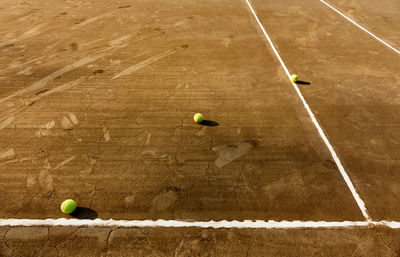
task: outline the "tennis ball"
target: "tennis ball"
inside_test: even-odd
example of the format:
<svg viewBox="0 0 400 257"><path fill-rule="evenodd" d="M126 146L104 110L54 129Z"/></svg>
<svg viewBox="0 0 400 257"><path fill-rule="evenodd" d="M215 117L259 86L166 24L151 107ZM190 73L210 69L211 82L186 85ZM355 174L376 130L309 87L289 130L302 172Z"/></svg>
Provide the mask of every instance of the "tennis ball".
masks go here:
<svg viewBox="0 0 400 257"><path fill-rule="evenodd" d="M64 213L70 214L71 213L76 209L76 205L75 201L71 199L68 199L64 201L61 205L61 211Z"/></svg>
<svg viewBox="0 0 400 257"><path fill-rule="evenodd" d="M297 82L299 78L298 75L294 74L293 75L292 74L290 78L291 82L296 83Z"/></svg>
<svg viewBox="0 0 400 257"><path fill-rule="evenodd" d="M203 114L199 113L196 113L194 116L194 121L197 123L201 123L204 119L204 118Z"/></svg>

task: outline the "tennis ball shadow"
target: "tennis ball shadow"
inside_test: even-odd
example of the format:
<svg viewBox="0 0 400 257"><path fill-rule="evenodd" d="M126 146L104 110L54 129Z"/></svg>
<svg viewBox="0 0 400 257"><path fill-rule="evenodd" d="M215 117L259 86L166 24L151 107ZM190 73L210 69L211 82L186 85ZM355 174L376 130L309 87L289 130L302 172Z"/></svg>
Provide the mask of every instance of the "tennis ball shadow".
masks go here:
<svg viewBox="0 0 400 257"><path fill-rule="evenodd" d="M305 85L311 85L311 83L309 82L299 80L299 81L296 82L296 84Z"/></svg>
<svg viewBox="0 0 400 257"><path fill-rule="evenodd" d="M211 126L209 127L219 126L219 123L215 121L209 120L203 120L203 121L198 124L200 124L204 126Z"/></svg>
<svg viewBox="0 0 400 257"><path fill-rule="evenodd" d="M70 215L73 217L80 219L88 219L93 220L97 218L98 217L98 213L92 209L84 207L77 207L74 212L73 211Z"/></svg>

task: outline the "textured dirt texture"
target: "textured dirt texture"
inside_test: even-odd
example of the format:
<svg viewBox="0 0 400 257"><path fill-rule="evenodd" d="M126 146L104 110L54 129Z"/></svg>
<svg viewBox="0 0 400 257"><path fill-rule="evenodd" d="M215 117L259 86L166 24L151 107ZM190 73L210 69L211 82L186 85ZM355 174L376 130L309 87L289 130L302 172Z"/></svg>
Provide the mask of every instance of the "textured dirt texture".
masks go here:
<svg viewBox="0 0 400 257"><path fill-rule="evenodd" d="M304 95L334 147L337 153L371 215L375 219L400 220L400 203L398 199L400 192L399 174L400 168L398 147L400 142L399 126L400 122L399 108L400 90L400 80L398 74L400 67L400 59L398 54L380 43L336 13L318 1L307 0L292 4L291 0L275 1L255 1L254 5L261 20L265 25L290 70L300 75L301 80L311 83L311 85L300 85ZM380 7L385 10L384 0ZM388 27L381 30L386 32Z"/></svg>
<svg viewBox="0 0 400 257"><path fill-rule="evenodd" d="M400 2L396 0L365 1L359 0L353 0L349 1L341 0L332 0L327 2L347 16L355 21L394 47L398 49L400 48L400 31L398 28L398 24L400 24L400 18L398 14L400 9Z"/></svg>
<svg viewBox="0 0 400 257"><path fill-rule="evenodd" d="M80 218L150 219L230 220L257 219L292 220L361 220L362 216L352 196L277 60L261 36L252 16L241 1L186 1L119 1L54 2L44 5L39 0L28 4L3 2L2 6L10 8L10 12L1 15L2 44L0 62L5 67L1 72L0 170L0 218L28 218L67 217L60 214L59 205L64 199L71 198L87 211ZM194 124L192 116L201 111L209 122L204 125Z"/></svg>
<svg viewBox="0 0 400 257"><path fill-rule="evenodd" d="M203 0L79 1L2 0L0 4L0 218L48 218L71 217L61 213L59 207L64 198L74 198L80 206L73 216L77 218L220 220L225 219L323 220L328 221L363 220L362 215L330 155L244 1L240 0ZM316 0L291 1L253 0L254 7L291 72L299 74L303 83L298 85L343 163L373 219L400 220L399 143L399 56ZM400 256L399 231L379 228L304 230L300 229L270 230L175 228L128 228L0 227L0 256ZM399 48L398 16L399 6L396 1L337 1L330 2L394 46ZM207 120L206 124L195 124L192 119L195 112L202 112Z"/></svg>
<svg viewBox="0 0 400 257"><path fill-rule="evenodd" d="M387 230L378 228L370 229L290 230L264 230L220 229L216 230L195 228L175 229L168 228L140 229L76 228L48 227L22 228L18 227L10 228L2 227L0 231L2 236L0 240L0 255L5 257L18 256L68 257L77 256L83 257L160 256L172 256L176 257L199 256L203 257L210 256L264 256L319 256L323 257L338 256L377 256L397 257L400 252L400 230Z"/></svg>

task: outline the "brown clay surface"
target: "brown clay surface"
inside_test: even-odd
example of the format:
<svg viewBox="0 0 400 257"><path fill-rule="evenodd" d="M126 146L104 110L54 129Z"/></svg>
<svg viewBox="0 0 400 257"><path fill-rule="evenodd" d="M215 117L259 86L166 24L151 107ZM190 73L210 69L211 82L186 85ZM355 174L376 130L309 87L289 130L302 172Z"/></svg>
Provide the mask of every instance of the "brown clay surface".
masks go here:
<svg viewBox="0 0 400 257"><path fill-rule="evenodd" d="M362 216L341 176L270 49L266 45L242 1L187 1L119 1L87 1L81 4L56 1L44 6L39 0L28 4L1 4L12 11L2 14L2 42L8 40L2 47L1 63L4 67L2 74L1 109L0 218L31 218L64 217L59 210L60 203L67 198L75 199L79 206L92 209L92 217L120 219L169 219L212 220L230 219L319 220L361 220ZM218 122L219 126L204 126L195 124L191 116L200 111L210 120Z"/></svg>
<svg viewBox="0 0 400 257"><path fill-rule="evenodd" d="M198 256L224 256L228 257L235 256L261 257L278 256L319 256L323 257L340 256L346 257L351 256L397 257L400 252L400 231L377 228L372 229L282 230L212 229L187 228L177 229L166 228L138 229L81 228L45 227L24 228L16 227L12 228L2 227L0 231L0 255L6 257L22 256L49 257L69 257L76 256L85 257L106 256L110 257L147 256L173 256L177 257Z"/></svg>
<svg viewBox="0 0 400 257"><path fill-rule="evenodd" d="M400 22L399 12L400 8L400 1L396 0L385 0L373 1L353 0L349 1L343 0L330 0L329 3L343 13L361 25L369 30L377 36L399 50L400 44L400 30L398 29Z"/></svg>
<svg viewBox="0 0 400 257"><path fill-rule="evenodd" d="M400 56L381 44L322 4L317 4L312 0L297 2L294 6L290 0L276 1L260 1L255 0L254 4L260 18L265 25L291 72L301 74L299 78L312 84L310 85L299 85L304 95L336 150L368 210L374 219L400 220L400 204L398 200L400 195L400 155L398 149L400 142L400 115L398 111L400 96L400 80L398 74L400 67Z"/></svg>
<svg viewBox="0 0 400 257"><path fill-rule="evenodd" d="M83 209L78 218L218 220L222 219L329 220L362 220L361 213L276 59L243 1L160 1L29 1L1 0L0 8L0 218L48 218L69 217L60 214L59 205L65 198L74 198ZM400 83L396 74L400 69L398 56L317 1L254 1L254 6L289 68L312 85L299 85L374 218L400 220L398 197L400 191L398 146L400 141L398 108ZM130 229L41 227L0 227L0 256L365 256L399 256L399 231L379 228L300 230L269 230L176 228ZM374 32L398 46L398 34L390 27L397 19L390 11L396 3L385 0L366 4L367 17L357 16L361 9L360 2L337 1L335 6L351 11ZM193 124L192 117L195 112L203 112L207 118L220 124L216 127Z"/></svg>

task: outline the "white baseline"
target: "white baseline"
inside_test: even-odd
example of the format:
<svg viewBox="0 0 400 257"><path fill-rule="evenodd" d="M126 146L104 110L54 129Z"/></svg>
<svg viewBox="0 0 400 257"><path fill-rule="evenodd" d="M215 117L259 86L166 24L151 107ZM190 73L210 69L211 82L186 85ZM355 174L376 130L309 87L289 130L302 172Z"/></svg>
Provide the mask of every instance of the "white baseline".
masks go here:
<svg viewBox="0 0 400 257"><path fill-rule="evenodd" d="M300 98L311 119L329 150L340 172L344 179L354 198L357 203L360 210L367 221L370 221L371 219L368 213L363 200L361 199L349 177L337 155L318 122L298 87L295 83L291 83ZM291 75L282 59L265 29L255 12L252 6L248 0L246 0L247 4L255 18L258 24L266 38L284 70L289 79Z"/></svg>
<svg viewBox="0 0 400 257"><path fill-rule="evenodd" d="M260 220L228 221L224 220L220 221L191 221L169 220L115 220L111 219L107 220L98 219L92 220L82 219L84 220L74 219L69 219L61 218L59 219L0 219L0 227L15 227L48 226L75 227L139 227L144 228L149 227L154 228L212 228L217 229L226 228L249 229L257 228L260 229L305 229L312 228L316 229L321 228L368 228L380 226L396 229L400 229L400 222L390 221L337 221L339 222L331 221L276 221L272 220L266 221Z"/></svg>
<svg viewBox="0 0 400 257"><path fill-rule="evenodd" d="M400 54L400 51L395 48L369 31L353 20L341 12L325 1L323 0L318 0L339 14L356 26L367 33L374 38L397 53L398 54Z"/></svg>

